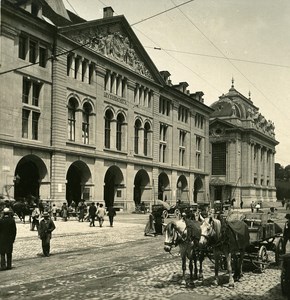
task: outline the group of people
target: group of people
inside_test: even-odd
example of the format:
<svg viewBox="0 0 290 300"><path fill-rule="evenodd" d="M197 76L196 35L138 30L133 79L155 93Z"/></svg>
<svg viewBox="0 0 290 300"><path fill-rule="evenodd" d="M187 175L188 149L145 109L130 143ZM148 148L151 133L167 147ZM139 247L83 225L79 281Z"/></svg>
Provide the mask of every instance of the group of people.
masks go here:
<svg viewBox="0 0 290 300"><path fill-rule="evenodd" d="M8 270L12 269L12 260L13 246L17 233L17 229L13 211L9 207L5 207L3 210L2 218L0 218L0 248L1 260L0 269L1 271ZM34 213L32 217L31 230L34 230L35 226L38 231L38 235L42 242L42 246L43 254L46 257L50 255L50 241L52 233L56 227L53 221L50 217L50 214L46 211L42 212L42 217L41 221L37 220L40 214L38 206L33 208Z"/></svg>
<svg viewBox="0 0 290 300"><path fill-rule="evenodd" d="M50 241L52 237L52 233L56 227L54 221L56 221L58 210L54 203L50 210L40 207L35 203L32 208L31 215L30 230L32 231L36 230L41 241L43 256L47 257L50 256ZM10 270L12 267L12 261L13 245L16 237L17 231L13 210L7 205L2 212L2 216L0 216L0 251L1 259L0 270ZM100 227L102 227L106 215L108 214L110 226L113 227L114 218L116 215L115 207L111 206L107 208L107 212L102 202L101 204L92 202L88 209L87 215L85 215L85 205L82 201L79 205L79 221L84 221L85 218L90 222L90 226L95 226L95 220L97 219ZM67 205L63 205L61 209L65 212L61 216L67 220Z"/></svg>
<svg viewBox="0 0 290 300"><path fill-rule="evenodd" d="M107 209L107 213L106 210L102 203L100 204L92 202L88 210L88 215L90 223L90 228L91 226L95 227L95 220L97 219L98 223L99 221L99 226L102 227L103 225L104 219L107 214L109 218L110 227L114 227L113 226L114 217L116 216L116 212L113 206L109 206Z"/></svg>

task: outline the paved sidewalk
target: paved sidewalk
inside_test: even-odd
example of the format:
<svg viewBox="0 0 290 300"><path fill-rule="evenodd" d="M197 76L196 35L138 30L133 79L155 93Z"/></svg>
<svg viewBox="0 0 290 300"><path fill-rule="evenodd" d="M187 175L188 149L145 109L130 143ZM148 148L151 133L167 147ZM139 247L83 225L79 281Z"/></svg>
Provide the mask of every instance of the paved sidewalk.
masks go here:
<svg viewBox="0 0 290 300"><path fill-rule="evenodd" d="M78 222L75 218L65 222L59 218L55 223L56 227L52 234L51 247L51 252L52 254L68 252L96 247L97 248L107 245L132 241L146 238L144 235L144 230L148 215L119 213L114 221L114 227L110 227L109 224L108 218L106 218L102 228L98 227L98 222L95 222L96 227L90 227L88 222ZM17 229L17 236L14 244L13 261L20 259L26 259L41 255L41 241L38 237L37 231L30 231L30 225L27 221L26 225L16 219Z"/></svg>

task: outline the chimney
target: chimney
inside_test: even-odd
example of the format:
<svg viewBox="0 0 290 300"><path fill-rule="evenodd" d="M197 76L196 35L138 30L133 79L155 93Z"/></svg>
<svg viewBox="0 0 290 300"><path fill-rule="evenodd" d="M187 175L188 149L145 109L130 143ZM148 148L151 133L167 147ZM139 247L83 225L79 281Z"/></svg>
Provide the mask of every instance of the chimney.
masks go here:
<svg viewBox="0 0 290 300"><path fill-rule="evenodd" d="M112 7L105 7L103 10L103 18L113 17L114 9L113 11Z"/></svg>

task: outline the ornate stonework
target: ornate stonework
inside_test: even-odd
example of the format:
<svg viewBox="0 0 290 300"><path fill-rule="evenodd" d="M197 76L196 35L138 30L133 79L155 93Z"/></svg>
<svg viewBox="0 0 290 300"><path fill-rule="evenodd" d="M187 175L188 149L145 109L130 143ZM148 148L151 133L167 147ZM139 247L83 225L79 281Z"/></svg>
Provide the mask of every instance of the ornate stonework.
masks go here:
<svg viewBox="0 0 290 300"><path fill-rule="evenodd" d="M97 27L84 30L80 30L72 33L68 33L67 36L73 40L81 44L86 44L92 42L86 46L95 51L128 67L134 71L148 78L153 79L149 71L146 67L144 63L140 59L128 37L123 34L119 29L119 31L111 32L109 27Z"/></svg>

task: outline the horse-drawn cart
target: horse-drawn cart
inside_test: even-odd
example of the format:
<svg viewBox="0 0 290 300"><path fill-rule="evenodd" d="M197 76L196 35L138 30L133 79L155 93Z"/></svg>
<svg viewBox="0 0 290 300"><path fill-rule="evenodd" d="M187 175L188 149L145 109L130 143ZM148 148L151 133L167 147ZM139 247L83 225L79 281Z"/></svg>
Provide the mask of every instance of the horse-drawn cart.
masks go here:
<svg viewBox="0 0 290 300"><path fill-rule="evenodd" d="M171 205L165 201L157 200L157 204L156 204L152 206L152 210L162 210L162 217L165 219L171 217L173 217L180 218L182 213L184 212L188 213L190 210L195 211L197 210L197 204L191 204L187 202L178 202L174 205Z"/></svg>
<svg viewBox="0 0 290 300"><path fill-rule="evenodd" d="M264 213L250 213L245 215L244 221L248 226L250 238L250 243L246 250L245 261L250 261L253 265L257 267L260 272L263 272L266 267L269 263L268 255L267 251L273 251L275 254L275 261L277 265L280 261L280 257L283 253L283 248L282 246L283 242L282 229L279 225L272 221L268 220L268 214Z"/></svg>

